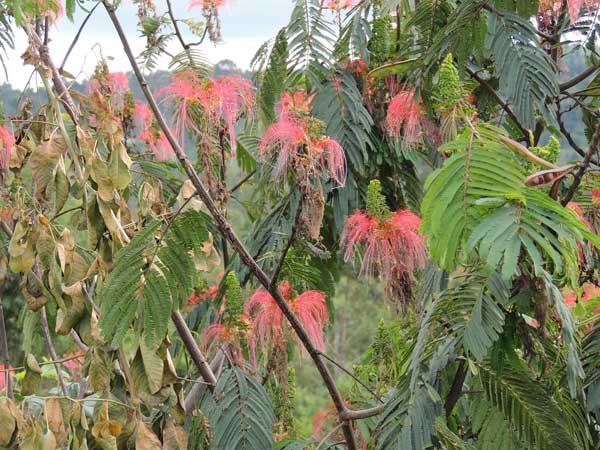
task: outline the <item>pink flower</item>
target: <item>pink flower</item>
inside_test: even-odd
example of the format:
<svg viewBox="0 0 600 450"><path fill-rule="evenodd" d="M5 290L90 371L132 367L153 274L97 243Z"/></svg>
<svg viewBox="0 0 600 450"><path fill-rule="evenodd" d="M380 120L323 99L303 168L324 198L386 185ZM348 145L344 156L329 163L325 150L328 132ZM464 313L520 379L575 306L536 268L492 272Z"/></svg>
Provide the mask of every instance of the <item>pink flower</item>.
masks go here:
<svg viewBox="0 0 600 450"><path fill-rule="evenodd" d="M12 147L14 146L15 142L13 134L10 132L6 126L0 126L0 168L4 171L8 171L10 158L12 151Z"/></svg>
<svg viewBox="0 0 600 450"><path fill-rule="evenodd" d="M226 0L192 0L189 5L188 9L195 7L207 8L212 7L218 8L224 6L226 2Z"/></svg>
<svg viewBox="0 0 600 450"><path fill-rule="evenodd" d="M201 90L200 86L201 82L195 73L191 71L185 71L174 74L171 83L159 90L158 96L164 95L167 96L176 103L175 117L176 123L176 132L181 144L184 144L186 127L190 128L200 135L201 133L195 125L194 121L189 119L190 108L200 95Z"/></svg>
<svg viewBox="0 0 600 450"><path fill-rule="evenodd" d="M571 308L575 307L577 303L577 293L573 291L567 294L563 294L563 300L566 305Z"/></svg>
<svg viewBox="0 0 600 450"><path fill-rule="evenodd" d="M414 148L421 140L420 132L421 128L420 124L421 120L421 115L419 107L415 100L415 89L400 91L391 101L387 111L386 124L389 135L402 141L403 145L408 148Z"/></svg>
<svg viewBox="0 0 600 450"><path fill-rule="evenodd" d="M140 101L137 101L134 109L134 115L141 129L139 139L147 144L156 156L156 158L162 161L169 159L175 154L174 150L165 134L154 126L154 115L148 106L144 103ZM171 130L172 134L175 134L173 130Z"/></svg>
<svg viewBox="0 0 600 450"><path fill-rule="evenodd" d="M358 0L323 0L322 5L323 8L328 9L339 10L352 7L358 4Z"/></svg>
<svg viewBox="0 0 600 450"><path fill-rule="evenodd" d="M241 334L240 329L234 326L227 326L221 323L213 323L205 329L202 337L203 349L207 354L211 353L224 343L228 344L233 355L235 362L240 363L244 361L243 352L241 342Z"/></svg>
<svg viewBox="0 0 600 450"><path fill-rule="evenodd" d="M282 120L273 124L268 128L261 141L259 149L261 157L265 157L269 153L274 150L278 151L278 155L275 169L273 174L276 178L284 175L287 169L291 167L293 162L298 162L299 158L298 152L301 146L310 140L305 131L298 123L288 120Z"/></svg>
<svg viewBox="0 0 600 450"><path fill-rule="evenodd" d="M144 103L136 99L134 111L134 117L139 121L139 125L143 128L149 128L152 124L154 116L150 108Z"/></svg>
<svg viewBox="0 0 600 450"><path fill-rule="evenodd" d="M293 93L284 92L277 106L278 117L280 121L291 120L299 121L310 116L311 108L311 103L314 97L314 95L309 96L305 91L297 91Z"/></svg>
<svg viewBox="0 0 600 450"><path fill-rule="evenodd" d="M234 126L242 113L252 114L255 96L253 87L249 81L237 75L221 77L216 80L200 80L195 73L190 71L186 71L175 74L171 83L160 90L158 95L165 95L176 104L176 130L181 142L184 143L186 127L199 135L204 133L199 129L194 116L194 107L199 108L208 120L208 126L223 129L229 134L231 149L235 151L236 143Z"/></svg>
<svg viewBox="0 0 600 450"><path fill-rule="evenodd" d="M320 160L319 162L321 170L325 170L325 168L329 168L330 174L333 180L337 182L340 186L344 186L346 179L346 161L343 149L337 140L325 136L324 138L314 143L315 150L320 154Z"/></svg>
<svg viewBox="0 0 600 450"><path fill-rule="evenodd" d="M600 204L600 189L592 189L591 196L592 194L592 202L595 206L596 205Z"/></svg>
<svg viewBox="0 0 600 450"><path fill-rule="evenodd" d="M64 8L61 0L34 0L33 3L39 8L39 12L40 16L49 18L51 22L53 22L60 18L64 16Z"/></svg>
<svg viewBox="0 0 600 450"><path fill-rule="evenodd" d="M540 21L542 25L546 27L552 24L559 17L562 7L562 1L558 0L540 0L538 11L538 21ZM568 10L570 18L571 24L573 24L578 20L582 10L584 8L589 12L600 5L600 0L567 0Z"/></svg>
<svg viewBox="0 0 600 450"><path fill-rule="evenodd" d="M129 88L128 80L126 74L123 72L108 73L108 79L111 91L118 94L122 94L128 90Z"/></svg>
<svg viewBox="0 0 600 450"><path fill-rule="evenodd" d="M255 356L258 346L264 353L268 348L284 345L288 338L285 327L286 319L283 313L270 293L262 289L258 289L245 304L245 313L251 320L251 331L249 343L251 354ZM279 286L281 293L307 332L309 337L317 349L323 351L325 347L323 329L329 322L329 316L323 292L314 290L307 291L292 299L292 292L290 282L284 281Z"/></svg>
<svg viewBox="0 0 600 450"><path fill-rule="evenodd" d="M300 176L319 175L328 170L332 179L340 186L345 183L346 175L346 161L344 152L338 141L322 134L325 124L310 117L310 104L312 97L303 92L297 92L293 94L285 92L278 104L278 121L272 124L267 130L261 141L259 148L261 158L265 158L274 153L278 155L273 175L277 178L284 175L288 169Z"/></svg>
<svg viewBox="0 0 600 450"><path fill-rule="evenodd" d="M207 90L207 95L201 98L200 102L203 106L206 112L214 118L215 123L219 124L221 118L226 123L225 129L229 132L230 146L234 152L236 148L236 142L234 126L243 111L252 115L255 98L254 89L250 81L238 75L225 76L211 82L211 86ZM201 101L204 98L217 100L206 104Z"/></svg>
<svg viewBox="0 0 600 450"><path fill-rule="evenodd" d="M85 352L79 350L64 354L62 357L64 359L74 357L74 359L69 359L68 361L64 361L63 364L67 369L73 380L77 379L81 379L83 376L83 369Z"/></svg>
<svg viewBox="0 0 600 450"><path fill-rule="evenodd" d="M166 135L161 131L158 139L152 142L149 142L149 145L154 153L157 159L163 161L167 160L171 158L176 154L173 148ZM171 131L173 135L174 134L172 129Z"/></svg>
<svg viewBox="0 0 600 450"><path fill-rule="evenodd" d="M406 210L400 210L394 213L390 217L382 219L371 217L368 213L357 210L353 215L349 216L341 239L341 245L344 250L344 261L348 261L359 245L365 245L364 254L360 273L365 273L370 276L376 272L390 278L394 271L401 273L412 272L425 266L427 258L423 237L419 233L420 218L410 211Z"/></svg>

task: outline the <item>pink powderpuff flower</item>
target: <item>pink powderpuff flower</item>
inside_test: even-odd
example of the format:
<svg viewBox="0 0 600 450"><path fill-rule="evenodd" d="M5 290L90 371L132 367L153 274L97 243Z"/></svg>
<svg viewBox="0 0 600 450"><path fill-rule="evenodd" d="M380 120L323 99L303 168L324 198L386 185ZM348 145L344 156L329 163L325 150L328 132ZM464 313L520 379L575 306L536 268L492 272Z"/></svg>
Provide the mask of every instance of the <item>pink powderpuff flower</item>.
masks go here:
<svg viewBox="0 0 600 450"><path fill-rule="evenodd" d="M394 271L402 273L411 272L424 267L427 259L427 255L423 237L419 233L420 218L408 210L400 210L394 213L390 217L383 219L372 217L367 213L358 210L348 218L341 239L341 245L344 250L344 261L348 261L359 245L364 245L365 249L360 273L370 276L376 272L390 279Z"/></svg>
<svg viewBox="0 0 600 450"><path fill-rule="evenodd" d="M596 206L600 204L600 189L592 189L591 195L592 197L592 204Z"/></svg>
<svg viewBox="0 0 600 450"><path fill-rule="evenodd" d="M10 132L6 126L0 126L0 169L3 171L8 171L10 158L15 141L13 134Z"/></svg>
<svg viewBox="0 0 600 450"><path fill-rule="evenodd" d="M329 167L330 174L333 180L337 182L340 186L344 186L346 179L346 161L344 152L339 142L334 139L326 137L314 143L314 147L320 156L320 164L322 171Z"/></svg>
<svg viewBox="0 0 600 450"><path fill-rule="evenodd" d="M238 75L231 75L224 77L220 77L216 80L211 81L208 87L199 100L208 115L213 118L215 125L220 125L221 118L225 123L225 128L229 135L231 149L235 152L236 148L236 139L234 126L240 116L244 112L252 116L255 97L254 89L250 81ZM204 99L208 99L210 103L204 103Z"/></svg>
<svg viewBox="0 0 600 450"><path fill-rule="evenodd" d="M277 106L278 117L280 121L293 120L301 120L308 117L311 111L311 105L314 95L309 95L304 91L297 91L293 93L284 92Z"/></svg>
<svg viewBox="0 0 600 450"><path fill-rule="evenodd" d="M354 7L360 1L356 0L323 0L322 5L323 9L330 9L338 11L342 9Z"/></svg>
<svg viewBox="0 0 600 450"><path fill-rule="evenodd" d="M150 128L153 122L154 116L150 108L144 103L138 100L135 100L134 115L135 119L139 122L139 126L143 129Z"/></svg>
<svg viewBox="0 0 600 450"><path fill-rule="evenodd" d="M600 297L600 288L594 284L588 282L583 285L582 288L583 293L581 299L581 303L585 304L589 301L595 298ZM571 289L565 289L563 292L563 300L568 307L572 308L576 306L578 301L578 296L576 292ZM600 313L600 303L593 312L594 315Z"/></svg>
<svg viewBox="0 0 600 450"><path fill-rule="evenodd" d="M115 95L121 100L124 93L129 90L129 85L127 77L124 72L115 72L108 74L108 80L110 88L114 95Z"/></svg>
<svg viewBox="0 0 600 450"><path fill-rule="evenodd" d="M134 111L134 116L136 119L141 130L139 137L139 139L147 144L153 152L158 160L164 161L172 158L175 154L174 150L165 134L161 131L160 132L153 127L154 116L151 110L145 103L136 100ZM172 134L176 133L172 130L171 130Z"/></svg>
<svg viewBox="0 0 600 450"><path fill-rule="evenodd" d="M161 131L158 140L149 143L149 144L157 159L161 161L165 161L172 158L175 154L174 150L166 135ZM170 131L174 134L173 130Z"/></svg>
<svg viewBox="0 0 600 450"><path fill-rule="evenodd" d="M201 86L201 81L193 71L185 71L174 74L171 83L159 90L157 96L165 96L174 103L176 104L175 114L176 122L176 132L182 145L185 140L185 132L187 126L199 134L201 133L189 117L190 106L197 101L202 91Z"/></svg>
<svg viewBox="0 0 600 450"><path fill-rule="evenodd" d="M39 12L40 16L44 17L48 17L51 22L54 22L58 19L64 17L64 8L62 0L34 0L34 4L39 8Z"/></svg>
<svg viewBox="0 0 600 450"><path fill-rule="evenodd" d="M292 162L299 163L299 148L310 140L305 129L300 125L290 120L282 120L272 124L265 133L261 141L259 148L260 157L265 158L267 154L274 150L278 151L278 155L276 164L273 175L276 178L284 175L286 171L292 164Z"/></svg>
<svg viewBox="0 0 600 450"><path fill-rule="evenodd" d="M334 139L322 135L319 129L322 125L314 125L321 122L313 120L310 116L310 104L313 96L309 96L304 92L300 91L292 94L287 92L282 95L277 107L278 121L270 125L262 138L259 148L260 156L264 159L272 153L277 153L277 159L273 175L276 178L283 176L288 169L304 168L304 175L317 175L328 170L331 177L339 186L345 185L346 173L346 163L345 154L340 144Z"/></svg>
<svg viewBox="0 0 600 450"><path fill-rule="evenodd" d="M110 96L111 94L113 108L120 109L123 107L123 96L129 89L128 79L125 73L121 72L116 72L112 73L108 73L107 77L108 85L107 89L110 90ZM96 78L92 78L88 84L88 92L91 94L100 91L102 86L100 81ZM101 92L102 95L108 94L105 92Z"/></svg>
<svg viewBox="0 0 600 450"><path fill-rule="evenodd" d="M83 376L83 369L85 352L81 350L77 350L63 355L61 359L67 359L72 357L74 358L63 362L63 366L67 368L72 380L80 380Z"/></svg>
<svg viewBox="0 0 600 450"><path fill-rule="evenodd" d="M264 353L270 348L284 345L287 340L287 335L284 325L286 320L283 313L270 293L263 289L258 289L245 304L245 313L250 319L250 332L249 347L254 360L256 360L256 349L260 347ZM314 290L307 291L293 298L290 282L284 281L279 286L280 292L307 332L309 337L317 349L323 351L325 347L323 328L329 323L329 316L323 292ZM298 344L302 347L302 343L298 340Z"/></svg>
<svg viewBox="0 0 600 450"><path fill-rule="evenodd" d="M415 89L408 90L400 91L391 101L387 113L386 122L388 134L392 137L400 139L404 146L408 148L415 148L421 140L421 113L418 105L415 99Z"/></svg>
<svg viewBox="0 0 600 450"><path fill-rule="evenodd" d="M249 80L237 75L222 77L215 80L200 80L196 74L190 71L186 71L175 74L171 83L160 90L158 95L167 95L171 101L176 102L176 116L177 120L176 129L179 139L183 144L185 137L185 129L189 128L199 135L203 134L191 118L190 115L192 106L199 106L207 117L210 125L222 129L221 120L225 123L225 129L229 135L231 149L235 151L236 143L234 126L242 113L252 114L255 97L253 87Z"/></svg>
<svg viewBox="0 0 600 450"><path fill-rule="evenodd" d="M219 8L225 5L226 4L226 0L192 0L189 4L188 9L195 7L207 8L212 7Z"/></svg>

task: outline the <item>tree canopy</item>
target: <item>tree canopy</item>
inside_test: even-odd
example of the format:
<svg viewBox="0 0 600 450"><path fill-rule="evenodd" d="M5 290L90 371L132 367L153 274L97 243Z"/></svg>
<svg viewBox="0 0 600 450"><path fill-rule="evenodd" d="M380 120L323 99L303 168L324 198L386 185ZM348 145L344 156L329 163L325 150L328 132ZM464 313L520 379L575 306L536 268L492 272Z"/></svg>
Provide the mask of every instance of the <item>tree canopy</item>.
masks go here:
<svg viewBox="0 0 600 450"><path fill-rule="evenodd" d="M600 441L600 56L597 46L600 4L597 0L292 0L289 23L256 51L250 71L243 72L229 59L211 66L202 47L223 40L220 19L226 0L192 0L186 17L177 17L171 0L136 0L138 28L126 31L121 22L123 4L117 0L0 0L0 60L7 72L15 64L29 65L44 86L41 92L0 90L0 345L0 447L9 449L354 450L593 450ZM107 14L132 70L118 71L100 56L91 79L78 81L64 66L81 34L92 32L98 9ZM85 17L62 63L54 61L50 49L59 22ZM20 62L7 57L19 33L28 39ZM311 421L302 400L319 396L320 409ZM146 46L139 54L130 45L137 38Z"/></svg>

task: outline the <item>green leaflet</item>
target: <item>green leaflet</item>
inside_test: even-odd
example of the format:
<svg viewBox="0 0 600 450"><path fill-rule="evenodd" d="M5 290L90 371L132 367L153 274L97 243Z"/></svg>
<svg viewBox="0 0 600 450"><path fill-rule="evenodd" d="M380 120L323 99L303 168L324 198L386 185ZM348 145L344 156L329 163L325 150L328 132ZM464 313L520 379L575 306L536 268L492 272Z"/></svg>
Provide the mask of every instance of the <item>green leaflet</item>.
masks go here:
<svg viewBox="0 0 600 450"><path fill-rule="evenodd" d="M525 128L534 129L536 121L536 110L539 110L550 123L555 123L555 111L554 104L545 99L555 97L559 92L557 68L544 50L537 43L537 37L534 29L529 21L509 12L504 11L502 15L491 14L489 22L489 33L486 41L486 45L495 60L495 75L500 79L500 89L507 97L516 115Z"/></svg>
<svg viewBox="0 0 600 450"><path fill-rule="evenodd" d="M137 316L144 334L145 343L150 347L164 338L172 311L178 309L191 293L196 275L196 258L203 258L202 247L210 238L201 214L189 209L176 218L167 229L161 243L157 242L161 222L153 222L145 227L123 248L116 255L113 270L108 276L96 294L101 310L99 325L106 340L113 348L118 347Z"/></svg>
<svg viewBox="0 0 600 450"><path fill-rule="evenodd" d="M220 449L253 450L262 449L268 450L273 448L272 426L275 419L271 403L263 386L255 379L238 368L234 367L225 371L220 377L214 395L215 403L209 410L209 418L213 434L213 448Z"/></svg>
<svg viewBox="0 0 600 450"><path fill-rule="evenodd" d="M289 64L291 68L290 79L295 80L302 80L313 85L317 85L325 70L331 67L331 58L335 33L324 17L319 0L295 0L295 5L289 23L286 28L289 54Z"/></svg>
<svg viewBox="0 0 600 450"><path fill-rule="evenodd" d="M496 372L486 365L479 365L480 379L487 402L502 412L512 426L519 439L537 450L572 450L582 448L576 438L572 436L564 421L560 410L550 394L540 383L530 378L529 374L524 369L507 363L500 374Z"/></svg>
<svg viewBox="0 0 600 450"><path fill-rule="evenodd" d="M573 276L577 265L578 244L586 240L598 246L600 241L573 212L564 208L540 189L526 187L523 182L525 175L518 160L512 151L501 144L488 138L479 139L462 136L447 145L454 153L441 169L430 176L426 183L426 194L422 204L423 221L422 227L431 256L444 270L451 271L456 265L468 262L473 253L492 270L500 270L503 279L508 280L515 275L520 257L524 254L528 256L537 274L544 270L544 260L551 263L555 273Z"/></svg>

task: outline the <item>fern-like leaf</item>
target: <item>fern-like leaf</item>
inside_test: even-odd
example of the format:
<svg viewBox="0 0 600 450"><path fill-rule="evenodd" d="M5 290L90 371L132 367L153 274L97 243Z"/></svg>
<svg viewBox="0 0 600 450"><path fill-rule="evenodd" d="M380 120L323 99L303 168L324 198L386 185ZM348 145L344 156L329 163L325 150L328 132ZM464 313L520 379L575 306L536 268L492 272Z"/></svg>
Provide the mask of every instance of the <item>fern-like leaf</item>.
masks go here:
<svg viewBox="0 0 600 450"><path fill-rule="evenodd" d="M500 90L507 98L519 120L525 128L534 129L536 122L536 111L540 112L551 123L555 123L555 111L554 104L545 100L556 97L559 92L557 68L543 48L538 45L534 27L529 21L509 12L505 12L501 14L491 14L489 22L489 33L486 45L490 50L494 58L495 75L500 79Z"/></svg>
<svg viewBox="0 0 600 450"><path fill-rule="evenodd" d="M331 67L331 58L333 47L334 33L330 25L323 16L320 0L295 0L295 4L290 21L286 29L289 51L291 74L293 80L302 80L315 86L325 71Z"/></svg>
<svg viewBox="0 0 600 450"><path fill-rule="evenodd" d="M273 440L272 431L274 416L272 405L264 388L258 381L238 368L234 367L224 372L219 378L214 395L216 405L210 409L209 418L213 435L214 448L221 449L252 450L273 448Z"/></svg>
<svg viewBox="0 0 600 450"><path fill-rule="evenodd" d="M571 450L580 449L577 439L570 433L563 421L561 412L551 394L544 389L541 384L532 379L525 370L513 364L506 364L500 374L485 365L479 366L480 377L486 400L492 405L500 410L511 424L520 440L536 450Z"/></svg>
<svg viewBox="0 0 600 450"><path fill-rule="evenodd" d="M137 315L141 323L141 330L148 346L161 341L165 336L172 311L179 308L191 293L196 269L194 251L200 258L202 245L207 242L209 237L204 218L200 213L190 210L181 215L172 222L164 234L162 242L156 242L159 236L160 222L152 222L141 230L129 243L116 254L113 269L96 295L99 300L101 311L99 326L107 342L114 348L119 346Z"/></svg>

